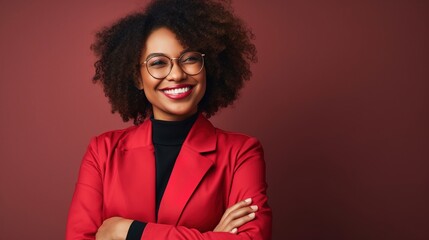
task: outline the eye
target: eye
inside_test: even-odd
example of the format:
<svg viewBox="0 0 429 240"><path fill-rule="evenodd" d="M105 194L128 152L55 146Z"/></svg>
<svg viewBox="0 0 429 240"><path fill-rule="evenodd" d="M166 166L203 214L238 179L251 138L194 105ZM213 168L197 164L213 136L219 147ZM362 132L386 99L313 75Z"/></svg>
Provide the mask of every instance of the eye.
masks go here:
<svg viewBox="0 0 429 240"><path fill-rule="evenodd" d="M201 61L201 56L197 55L199 54L192 53L188 53L190 54L186 54L181 57L181 63L184 64L193 64Z"/></svg>
<svg viewBox="0 0 429 240"><path fill-rule="evenodd" d="M165 67L169 65L169 61L166 57L160 56L156 57L153 57L149 59L147 63L149 68L161 68Z"/></svg>

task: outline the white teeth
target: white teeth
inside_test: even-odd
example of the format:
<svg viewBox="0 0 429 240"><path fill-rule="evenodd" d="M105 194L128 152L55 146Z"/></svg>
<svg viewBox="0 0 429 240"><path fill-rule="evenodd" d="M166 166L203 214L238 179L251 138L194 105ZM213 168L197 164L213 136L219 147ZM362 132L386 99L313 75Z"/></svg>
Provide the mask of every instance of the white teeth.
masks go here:
<svg viewBox="0 0 429 240"><path fill-rule="evenodd" d="M175 95L184 93L189 91L190 89L190 87L183 87L185 88L180 88L172 89L164 90L165 93L169 94L173 94Z"/></svg>

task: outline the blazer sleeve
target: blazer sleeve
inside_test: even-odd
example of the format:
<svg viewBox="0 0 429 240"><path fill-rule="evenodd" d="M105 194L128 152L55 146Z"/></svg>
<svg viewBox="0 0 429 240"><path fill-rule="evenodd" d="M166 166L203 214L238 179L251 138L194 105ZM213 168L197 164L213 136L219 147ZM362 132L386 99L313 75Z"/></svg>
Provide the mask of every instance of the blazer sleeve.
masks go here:
<svg viewBox="0 0 429 240"><path fill-rule="evenodd" d="M95 239L95 235L99 227L102 223L102 217L103 207L102 202L103 195L102 174L102 170L98 161L99 158L96 149L96 138L93 138L90 143L81 163L78 180L75 189L67 221L66 234L66 239L69 240Z"/></svg>
<svg viewBox="0 0 429 240"><path fill-rule="evenodd" d="M228 207L229 207L240 201L250 197L252 198L252 204L258 205L259 209L256 213L256 218L249 222L238 228L238 234L234 234L222 232L213 232L211 231L202 233L195 229L187 228L183 226L175 226L153 223L148 223L143 233L141 240L163 240L167 239L172 240L267 240L271 239L272 214L270 208L267 203L267 197L266 193L267 185L265 179L265 163L263 157L263 150L259 141L254 138L249 138L241 147L234 162L234 172L228 200Z"/></svg>

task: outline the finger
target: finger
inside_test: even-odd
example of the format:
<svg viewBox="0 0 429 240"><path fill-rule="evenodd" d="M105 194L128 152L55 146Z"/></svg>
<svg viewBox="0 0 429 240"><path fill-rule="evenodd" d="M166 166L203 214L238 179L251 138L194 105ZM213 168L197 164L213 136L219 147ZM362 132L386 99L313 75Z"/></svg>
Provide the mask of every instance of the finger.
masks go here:
<svg viewBox="0 0 429 240"><path fill-rule="evenodd" d="M256 212L258 209L259 208L255 205L248 207L243 207L229 213L225 220L229 222L244 216L253 212Z"/></svg>
<svg viewBox="0 0 429 240"><path fill-rule="evenodd" d="M239 226L240 227L246 223L252 221L256 216L255 212L253 212L251 213L236 219L230 222L227 227L229 229L233 229L229 232L234 233L232 232L237 233L238 231ZM235 229L237 229L237 230L233 230Z"/></svg>
<svg viewBox="0 0 429 240"><path fill-rule="evenodd" d="M220 220L222 220L228 216L231 212L243 207L250 205L252 203L252 199L250 198L248 198L235 204L227 209L222 217L222 219Z"/></svg>
<svg viewBox="0 0 429 240"><path fill-rule="evenodd" d="M249 206L252 202L252 198L248 198L244 200L239 202L228 208L222 216L222 217L219 223L214 230L215 231L221 231L228 232L232 230L232 228L227 228L227 226L230 222L236 218L243 216L248 213L252 212L252 210L251 209L257 210L257 206L253 206L252 208L249 209L248 204ZM234 213L232 216L231 213L244 208L248 208L248 211L244 211L242 210L237 213ZM229 218L228 219L228 220L225 219Z"/></svg>
<svg viewBox="0 0 429 240"><path fill-rule="evenodd" d="M227 209L225 213L228 213L237 209L250 205L252 203L252 199L250 198L248 198L242 201L240 201Z"/></svg>
<svg viewBox="0 0 429 240"><path fill-rule="evenodd" d="M254 204L253 206L241 208L236 210L232 212L220 223L219 227L225 231L232 231L234 227L238 227L242 226L236 224L243 224L247 221L240 223L243 221L235 221L241 218L247 219L246 216L257 211L258 207ZM250 219L249 220L254 217L254 215L250 215Z"/></svg>
<svg viewBox="0 0 429 240"><path fill-rule="evenodd" d="M238 219L258 210L258 206L254 205L253 206L247 207L243 207L234 211L230 212L225 218L223 221L223 225L226 226L231 222L237 219Z"/></svg>
<svg viewBox="0 0 429 240"><path fill-rule="evenodd" d="M227 209L224 213L222 217L220 222L222 222L231 212L243 207L248 206L252 201L252 199L250 198L248 198L235 204Z"/></svg>

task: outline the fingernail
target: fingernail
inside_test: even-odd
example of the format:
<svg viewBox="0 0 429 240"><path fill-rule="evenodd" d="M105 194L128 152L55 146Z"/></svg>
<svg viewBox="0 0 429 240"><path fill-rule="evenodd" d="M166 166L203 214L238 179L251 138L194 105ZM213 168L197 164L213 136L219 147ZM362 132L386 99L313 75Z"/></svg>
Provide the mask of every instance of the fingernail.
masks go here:
<svg viewBox="0 0 429 240"><path fill-rule="evenodd" d="M231 233L237 233L238 229L237 231L237 228L233 228L231 231Z"/></svg>
<svg viewBox="0 0 429 240"><path fill-rule="evenodd" d="M252 201L252 199L250 198L248 198L246 199L245 200L246 203L251 203Z"/></svg>
<svg viewBox="0 0 429 240"><path fill-rule="evenodd" d="M255 213L251 213L248 215L250 218L254 218L255 217Z"/></svg>
<svg viewBox="0 0 429 240"><path fill-rule="evenodd" d="M258 206L257 205L253 205L250 207L252 210L256 210L254 211L258 210Z"/></svg>

